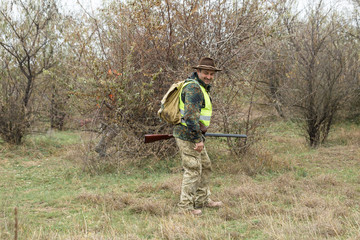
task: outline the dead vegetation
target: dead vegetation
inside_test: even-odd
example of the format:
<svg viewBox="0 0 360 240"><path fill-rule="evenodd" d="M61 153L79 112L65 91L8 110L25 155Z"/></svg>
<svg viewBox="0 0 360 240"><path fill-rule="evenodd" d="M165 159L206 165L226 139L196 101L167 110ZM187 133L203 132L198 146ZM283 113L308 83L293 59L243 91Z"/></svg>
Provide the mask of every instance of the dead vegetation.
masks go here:
<svg viewBox="0 0 360 240"><path fill-rule="evenodd" d="M219 210L205 209L201 218L178 213L176 206L180 192L181 171L170 171L155 167L158 161L151 162L147 169L130 165L115 173L93 175L83 173L80 169L82 158L73 158L79 151L75 145L65 148L49 148L56 157L52 158L44 149L47 145L41 142L32 146L36 158L29 160L21 147L14 149L3 148L0 152L7 159L0 162L3 179L0 185L7 191L0 194L1 205L0 239L12 238L13 231L12 216L13 208L9 208L14 202L10 196L16 189L5 183L5 179L17 179L17 186L26 191L17 192L17 202L23 203L19 208L19 237L26 239L193 239L358 239L360 235L360 217L359 204L360 192L358 127L339 126L331 133L328 145L323 145L316 149L308 149L305 142L295 135L289 135L284 127L277 127L277 135L270 142L270 137L263 139L262 148L252 150L241 159L231 158L231 153L208 147L213 160L214 170L212 181L213 199L223 201L225 206ZM55 197L44 198L37 184L27 187L33 181L57 190L49 193ZM246 167L247 161L252 166L263 166L250 173ZM60 223L72 223L64 233L59 226ZM14 159L18 162L12 170L8 171ZM32 181L28 171L35 171ZM65 181L65 186L58 185L57 181ZM16 175L18 167L22 170L21 175ZM178 169L179 162L173 167ZM35 193L33 199L28 197ZM209 145L217 143L209 141ZM181 161L175 157L174 161Z"/></svg>
<svg viewBox="0 0 360 240"><path fill-rule="evenodd" d="M355 167L358 161L354 157L354 150L358 155L359 151L354 149L354 145L338 147L320 147L319 150L309 155L305 158L297 157L296 168L274 175L258 175L254 178L236 171L230 173L224 178L214 180L214 184L220 187L215 193L215 197L224 201L225 207L216 211L206 210L204 216L196 220L189 217L178 215L175 210L176 198L168 198L164 191L178 196L180 185L174 183L179 183L180 179L176 178L156 184L146 183L140 184L133 192L128 205L122 203L122 207L128 207L130 211L136 214L152 215L158 217L159 227L156 232L156 236L160 239L226 239L245 239L253 235L252 231L262 231L262 236L268 239L289 239L289 237L296 239L357 239L360 235L359 227L360 217L358 201L360 194L358 186L359 175L355 173L354 182L350 183L336 172L332 171L335 167L340 170ZM237 222L244 224L244 230L235 230L229 229L222 233L214 224L225 226ZM121 202L122 197L114 195L114 198L105 196L101 201L89 198L91 202L111 204L113 198ZM145 194L146 198L135 197L137 194ZM231 167L236 163L230 162ZM196 232L193 227L199 228ZM155 199L161 194L160 199ZM343 159L350 159L348 162ZM210 229L205 228L210 225Z"/></svg>
<svg viewBox="0 0 360 240"><path fill-rule="evenodd" d="M277 136L271 141L276 141L276 145L271 148L263 147L251 150L241 159L235 159L224 161L215 153L215 170L226 174L220 178L215 178L213 184L216 188L214 195L215 199L220 199L225 203L225 207L215 211L205 210L205 215L195 222L192 218L181 216L175 211L176 199L180 190L180 175L166 181L155 184L151 183L141 183L134 191L133 196L141 194L147 196L142 198L135 197L137 201L127 206L131 212L138 214L152 215L158 217L159 228L155 235L161 239L226 239L244 239L255 236L254 231L262 231L260 239L288 239L289 237L297 239L357 239L360 235L359 227L360 223L360 216L358 200L360 196L360 190L358 186L360 178L356 170L359 166L359 142L357 137L359 133L357 129L353 129L349 132L340 127L335 134L331 135L329 145L320 146L317 150L308 151L304 141L295 136ZM224 232L219 231L213 224L219 224L223 226L231 225L236 222L244 228L236 230L229 229ZM194 226L189 224L199 225L200 233L194 231ZM340 145L331 144L344 141L347 143ZM205 228L202 224L211 226L210 229ZM160 193L160 199L156 199Z"/></svg>

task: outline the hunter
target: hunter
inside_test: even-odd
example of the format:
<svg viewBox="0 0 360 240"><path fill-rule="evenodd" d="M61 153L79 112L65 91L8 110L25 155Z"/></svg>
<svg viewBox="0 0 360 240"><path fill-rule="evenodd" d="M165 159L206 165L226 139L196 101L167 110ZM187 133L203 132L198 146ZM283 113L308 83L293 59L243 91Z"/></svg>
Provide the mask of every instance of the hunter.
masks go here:
<svg viewBox="0 0 360 240"><path fill-rule="evenodd" d="M223 206L222 202L217 202L210 199L209 179L212 170L211 163L204 144L205 138L203 135L209 126L212 113L212 103L209 94L211 83L214 79L216 73L222 69L217 68L213 59L208 57L200 58L198 65L193 67L196 71L186 80L181 92L179 101L180 101L179 107L182 119L180 124L174 126L173 134L176 139L176 143L179 148L182 160L182 165L184 170L180 198L178 206L181 210L196 215L201 215L203 207L217 208Z"/></svg>

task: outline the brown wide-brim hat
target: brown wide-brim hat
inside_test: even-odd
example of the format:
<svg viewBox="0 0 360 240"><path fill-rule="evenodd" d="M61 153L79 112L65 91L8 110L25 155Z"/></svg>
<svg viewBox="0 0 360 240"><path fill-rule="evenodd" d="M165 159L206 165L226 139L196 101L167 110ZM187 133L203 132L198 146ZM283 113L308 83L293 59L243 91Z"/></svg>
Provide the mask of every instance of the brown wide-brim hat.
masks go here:
<svg viewBox="0 0 360 240"><path fill-rule="evenodd" d="M223 71L215 66L215 62L212 58L206 57L203 58L201 58L198 65L197 66L193 66L194 69L201 69L208 70L219 71Z"/></svg>

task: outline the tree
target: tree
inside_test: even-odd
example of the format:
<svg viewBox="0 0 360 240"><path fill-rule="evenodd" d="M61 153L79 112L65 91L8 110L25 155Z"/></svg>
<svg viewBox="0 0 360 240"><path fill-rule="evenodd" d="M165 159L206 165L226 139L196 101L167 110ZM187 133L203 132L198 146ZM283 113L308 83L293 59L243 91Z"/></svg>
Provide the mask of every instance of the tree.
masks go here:
<svg viewBox="0 0 360 240"><path fill-rule="evenodd" d="M353 56L353 61L358 62L359 57L358 56L360 45L359 43L360 39L360 0L352 0L353 4L353 13L351 17L346 25L346 30L345 28L347 40L351 46L352 51L351 52ZM354 79L357 79L352 88L354 89L353 94L349 97L351 97L345 109L346 115L348 118L353 119L359 121L360 113L360 80L358 74L358 68L353 68L352 74L348 74Z"/></svg>
<svg viewBox="0 0 360 240"><path fill-rule="evenodd" d="M0 35L0 45L3 51L3 58L5 59L6 73L3 71L2 80L0 127L0 134L6 141L11 143L20 144L26 130L31 124L31 119L35 103L30 100L36 87L36 80L44 71L48 70L56 65L56 47L60 44L58 40L59 30L56 25L60 17L55 0L38 0L34 1L26 0L11 0L7 1L2 1L0 8L0 25L4 28Z"/></svg>
<svg viewBox="0 0 360 240"><path fill-rule="evenodd" d="M142 1L113 1L95 13L89 12L84 8L84 15L79 15L81 23L70 29L66 42L70 45L71 53L79 59L76 66L81 69L76 77L76 85L74 93L78 98L83 114L97 121L99 112L95 104L101 104L111 91L116 97L116 123L122 127L120 137L114 141L108 152L117 161L125 158L143 157L155 153L158 157L174 153L174 141L169 144L156 143L144 146L141 137L146 133L171 132L172 127L160 121L156 114L162 97L170 85L176 81L186 79L192 70L191 66L204 56L211 56L217 60L217 65L223 68L223 72L216 81L216 90L212 93L215 109L213 126L218 131L246 132L250 137L257 124L250 123L252 109L246 100L255 95L252 86L247 90L255 75L252 68L259 63L258 59L261 54L261 40L272 27L267 25L267 20L271 16L272 6L262 1L205 1L191 0L187 1L146 0ZM230 148L237 143L229 142ZM241 124L246 120L248 124Z"/></svg>
<svg viewBox="0 0 360 240"><path fill-rule="evenodd" d="M284 23L287 29L289 42L281 46L288 56L287 63L286 79L281 87L281 94L288 107L292 108L293 116L299 118L304 125L310 147L316 147L326 140L337 113L339 109L346 100L352 90L353 80L349 77L349 72L356 66L352 60L350 47L343 33L341 19L337 16L335 12L324 12L323 7L323 2L320 0L310 11L308 17L304 22L294 19L284 18Z"/></svg>

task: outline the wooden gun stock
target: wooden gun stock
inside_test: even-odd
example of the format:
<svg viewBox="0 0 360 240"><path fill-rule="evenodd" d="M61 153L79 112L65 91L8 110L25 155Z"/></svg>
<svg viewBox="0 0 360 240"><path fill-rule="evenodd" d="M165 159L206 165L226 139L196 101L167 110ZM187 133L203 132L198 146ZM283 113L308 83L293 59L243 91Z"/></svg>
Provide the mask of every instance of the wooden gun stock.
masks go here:
<svg viewBox="0 0 360 240"><path fill-rule="evenodd" d="M173 138L173 135L171 134L149 134L145 135L145 143L149 143L161 140L165 140L168 139Z"/></svg>
<svg viewBox="0 0 360 240"><path fill-rule="evenodd" d="M174 137L173 136L172 134L148 134L146 135L145 136L145 143L149 143L157 141L169 139ZM213 133L206 133L203 135L207 136L220 137L230 137L243 138L247 138L247 136L246 135L236 134L231 134Z"/></svg>

